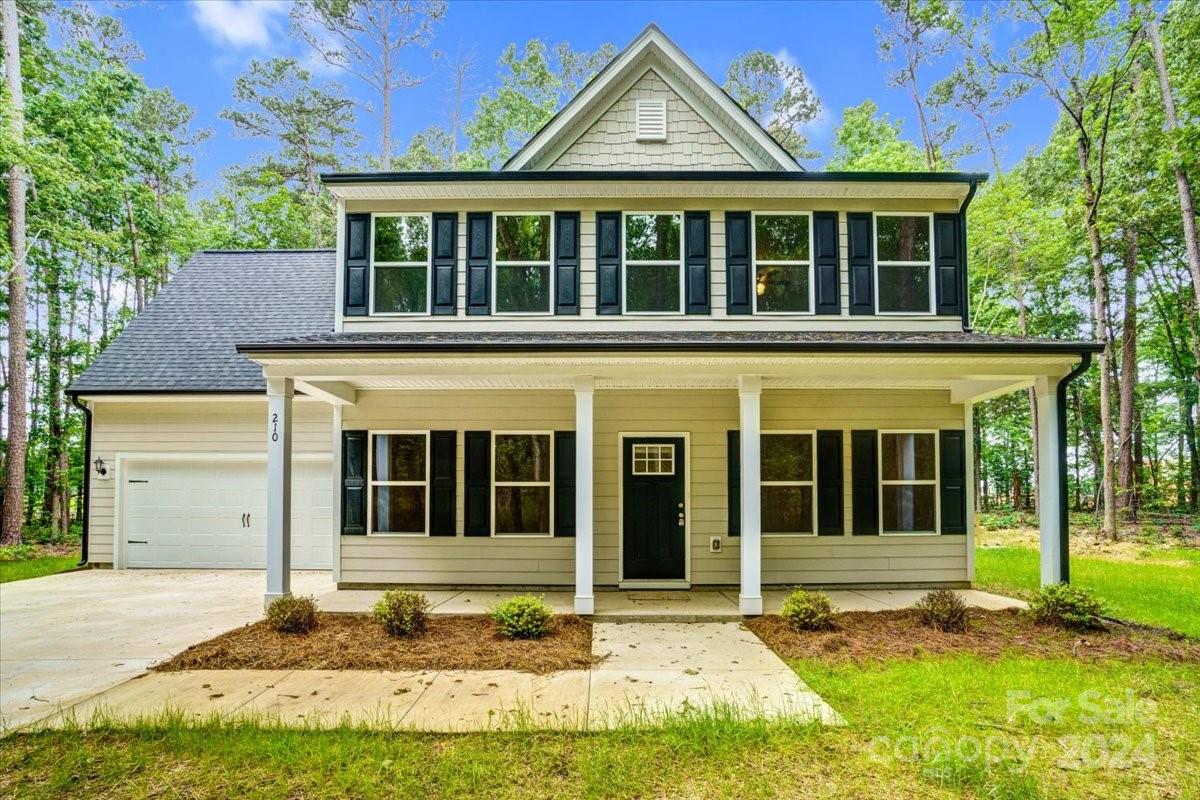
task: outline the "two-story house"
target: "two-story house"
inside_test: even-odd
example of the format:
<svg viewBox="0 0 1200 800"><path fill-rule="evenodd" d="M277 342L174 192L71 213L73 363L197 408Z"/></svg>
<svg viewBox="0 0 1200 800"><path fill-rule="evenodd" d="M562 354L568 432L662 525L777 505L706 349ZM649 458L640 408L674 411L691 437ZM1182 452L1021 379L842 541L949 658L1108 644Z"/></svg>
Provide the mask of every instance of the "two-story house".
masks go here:
<svg viewBox="0 0 1200 800"><path fill-rule="evenodd" d="M973 580L972 405L1032 385L1038 396L1043 581L1066 577L1063 388L1098 348L1092 344L979 335L967 327L966 209L984 174L809 173L658 29L651 25L497 172L332 174L323 179L338 203L336 251L204 252L188 263L71 388L89 410L88 559L117 567L267 567L268 597L287 592L292 568L330 568L339 585L562 587L573 589L577 611L591 614L595 588L734 586L744 614L761 613L763 585L967 585Z"/></svg>

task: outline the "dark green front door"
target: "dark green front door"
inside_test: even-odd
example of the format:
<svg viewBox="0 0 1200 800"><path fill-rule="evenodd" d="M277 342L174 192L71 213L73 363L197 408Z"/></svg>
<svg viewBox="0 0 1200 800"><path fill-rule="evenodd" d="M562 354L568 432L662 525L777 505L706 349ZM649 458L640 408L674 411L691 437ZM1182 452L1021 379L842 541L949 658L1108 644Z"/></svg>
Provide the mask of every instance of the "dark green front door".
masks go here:
<svg viewBox="0 0 1200 800"><path fill-rule="evenodd" d="M683 580L685 575L686 536L684 467L685 463L684 439L673 437L624 438L622 451L623 497L623 579Z"/></svg>

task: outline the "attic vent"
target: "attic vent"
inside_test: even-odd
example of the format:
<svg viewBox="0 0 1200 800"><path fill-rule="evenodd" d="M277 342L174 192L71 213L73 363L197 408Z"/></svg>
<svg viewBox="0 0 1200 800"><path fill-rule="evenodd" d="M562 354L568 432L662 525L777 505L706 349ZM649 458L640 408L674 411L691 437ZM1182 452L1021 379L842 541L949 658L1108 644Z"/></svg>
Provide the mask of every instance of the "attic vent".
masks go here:
<svg viewBox="0 0 1200 800"><path fill-rule="evenodd" d="M638 100L636 104L636 141L666 141L666 100Z"/></svg>

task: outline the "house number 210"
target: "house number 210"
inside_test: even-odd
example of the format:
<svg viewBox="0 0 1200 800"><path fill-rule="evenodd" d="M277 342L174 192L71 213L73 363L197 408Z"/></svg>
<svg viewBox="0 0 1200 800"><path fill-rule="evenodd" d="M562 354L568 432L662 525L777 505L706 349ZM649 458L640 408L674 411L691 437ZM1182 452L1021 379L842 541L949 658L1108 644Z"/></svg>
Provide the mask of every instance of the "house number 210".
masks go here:
<svg viewBox="0 0 1200 800"><path fill-rule="evenodd" d="M278 442L279 438L278 429L278 414L273 412L271 420L272 424L271 439L272 442Z"/></svg>

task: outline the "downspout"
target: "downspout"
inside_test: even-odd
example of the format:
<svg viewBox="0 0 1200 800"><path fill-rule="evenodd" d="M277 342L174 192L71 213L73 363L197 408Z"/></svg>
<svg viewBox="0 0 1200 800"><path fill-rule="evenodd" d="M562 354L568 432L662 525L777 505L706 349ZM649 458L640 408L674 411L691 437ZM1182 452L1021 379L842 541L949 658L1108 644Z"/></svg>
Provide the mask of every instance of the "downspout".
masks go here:
<svg viewBox="0 0 1200 800"><path fill-rule="evenodd" d="M962 312L962 329L967 332L972 330L969 319L969 311L968 307L969 293L967 282L968 271L967 266L967 211L970 204L977 191L978 185L977 181L973 180L969 183L969 188L960 208L960 213L959 262L962 266L960 286L960 301Z"/></svg>
<svg viewBox="0 0 1200 800"><path fill-rule="evenodd" d="M1060 581L1069 584L1069 516L1068 497L1069 499L1067 452L1067 387L1076 378L1089 369L1092 358L1091 352L1082 352L1080 364L1057 383L1056 399L1059 476L1059 536L1062 555Z"/></svg>
<svg viewBox="0 0 1200 800"><path fill-rule="evenodd" d="M81 402L77 395L71 395L72 404L83 412L85 419L84 457L82 470L83 490L83 505L81 519L81 559L76 566L86 566L88 562L89 527L90 523L90 486L91 482L90 473L91 465L93 413L85 402Z"/></svg>

